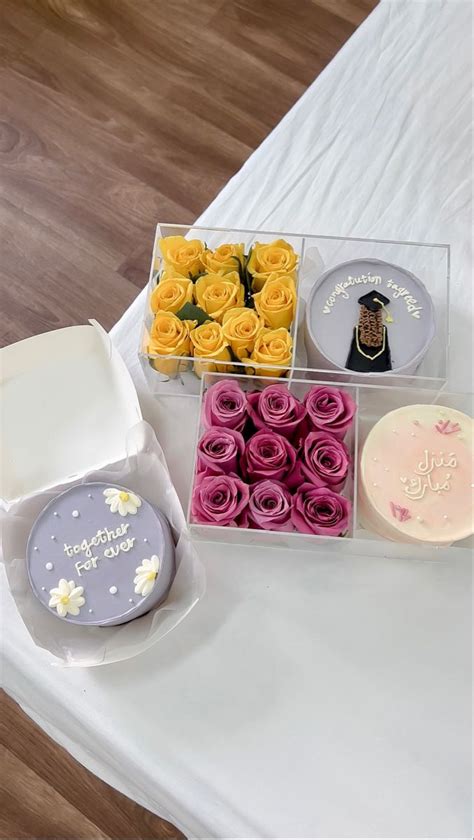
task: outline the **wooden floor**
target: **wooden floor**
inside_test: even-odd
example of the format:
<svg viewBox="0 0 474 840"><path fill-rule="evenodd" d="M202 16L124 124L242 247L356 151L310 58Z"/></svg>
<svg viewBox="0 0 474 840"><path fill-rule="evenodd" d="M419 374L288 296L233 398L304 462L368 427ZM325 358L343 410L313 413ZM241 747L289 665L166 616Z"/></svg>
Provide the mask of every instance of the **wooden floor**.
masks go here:
<svg viewBox="0 0 474 840"><path fill-rule="evenodd" d="M4 693L0 691L0 836L6 840L23 840L27 838L55 840L162 840L178 840L184 836L172 826L125 797L88 772L67 753L44 734Z"/></svg>
<svg viewBox="0 0 474 840"><path fill-rule="evenodd" d="M0 0L0 343L4 345L50 329L96 319L109 329L146 283L154 224L159 220L191 223L239 168L376 5L376 0ZM7 840L18 838L167 838L179 833L98 782L31 725L11 703L4 732L6 805L2 813L1 836Z"/></svg>

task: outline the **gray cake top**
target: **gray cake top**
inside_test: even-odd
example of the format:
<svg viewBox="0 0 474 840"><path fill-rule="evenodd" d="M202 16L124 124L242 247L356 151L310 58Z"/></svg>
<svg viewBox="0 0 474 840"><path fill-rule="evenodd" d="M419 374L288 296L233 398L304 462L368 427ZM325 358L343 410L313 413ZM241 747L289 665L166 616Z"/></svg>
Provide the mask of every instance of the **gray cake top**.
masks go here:
<svg viewBox="0 0 474 840"><path fill-rule="evenodd" d="M434 335L434 309L431 297L422 282L408 271L389 263L374 259L362 259L343 263L325 272L312 289L306 310L307 334L322 354L331 362L341 368L345 367L354 329L359 317L358 298L372 291L380 293L390 300L385 309L387 335L391 350L392 370L402 369L424 355Z"/></svg>
<svg viewBox="0 0 474 840"><path fill-rule="evenodd" d="M117 485L97 483L86 483L71 488L52 500L40 514L31 531L27 548L28 573L33 590L43 605L60 619L83 625L111 625L126 622L143 614L156 605L166 596L175 573L174 547L168 522L162 513L132 491Z"/></svg>

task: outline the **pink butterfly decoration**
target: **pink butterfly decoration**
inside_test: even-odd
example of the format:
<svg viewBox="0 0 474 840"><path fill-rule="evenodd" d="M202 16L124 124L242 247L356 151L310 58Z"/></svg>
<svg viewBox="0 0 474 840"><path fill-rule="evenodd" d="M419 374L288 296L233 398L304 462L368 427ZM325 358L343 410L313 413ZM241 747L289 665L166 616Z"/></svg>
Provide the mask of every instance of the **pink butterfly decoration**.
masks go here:
<svg viewBox="0 0 474 840"><path fill-rule="evenodd" d="M391 501L390 504L392 514L398 521L403 522L411 519L411 515L408 509L397 504Z"/></svg>
<svg viewBox="0 0 474 840"><path fill-rule="evenodd" d="M442 434L450 434L461 431L460 425L449 420L440 421L435 425L435 429Z"/></svg>

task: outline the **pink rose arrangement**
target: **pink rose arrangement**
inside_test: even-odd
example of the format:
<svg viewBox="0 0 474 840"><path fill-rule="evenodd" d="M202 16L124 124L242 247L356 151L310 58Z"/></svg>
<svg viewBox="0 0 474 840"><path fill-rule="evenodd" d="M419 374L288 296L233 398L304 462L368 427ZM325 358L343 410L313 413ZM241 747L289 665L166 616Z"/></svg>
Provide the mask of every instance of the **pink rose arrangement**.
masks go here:
<svg viewBox="0 0 474 840"><path fill-rule="evenodd" d="M353 423L356 406L351 396L343 390L323 385L312 387L301 401L292 394L284 384L271 384L260 391L247 394L235 380L223 378L205 392L202 413L203 433L198 444L191 510L193 521L197 523L275 531L291 531L326 536L343 536L348 530L352 504L342 493L351 469L351 455L343 439Z"/></svg>

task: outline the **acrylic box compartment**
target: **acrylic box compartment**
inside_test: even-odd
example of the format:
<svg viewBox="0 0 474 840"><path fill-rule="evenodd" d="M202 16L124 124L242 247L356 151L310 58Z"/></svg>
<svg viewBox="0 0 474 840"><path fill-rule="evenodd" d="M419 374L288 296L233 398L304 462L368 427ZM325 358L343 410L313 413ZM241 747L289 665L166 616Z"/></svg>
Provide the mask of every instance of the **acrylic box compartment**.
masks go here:
<svg viewBox="0 0 474 840"><path fill-rule="evenodd" d="M152 394L200 395L200 378L194 371L194 359L190 356L161 356L148 352L150 330L153 319L150 301L162 263L159 247L159 238L178 235L202 240L211 250L226 242L243 242L247 253L255 242L268 243L280 238L290 243L298 255L296 316L290 330L293 341L291 360L283 374L286 379L292 370L299 378L330 379L348 384L353 383L436 389L445 384L448 374L449 332L449 286L450 254L449 245L341 237L330 237L292 233L159 224L156 231L140 340L139 359ZM340 317L340 305L347 293L337 294L332 307L318 311L316 337L327 335L334 345L334 334L340 340L339 361L334 363L333 347L322 348L308 332L306 309L313 306L317 291L325 276L334 274L334 285L340 286L339 274L348 263L365 267L370 277L356 277L362 294L375 289L389 294L390 302L382 311L385 333L393 355L393 370L371 373L346 369L344 361L349 352L353 328L357 325L357 300L350 301L350 311L346 306L344 319ZM229 373L240 375L256 373L248 363L213 360L206 368L206 372ZM409 327L413 351L409 359L399 357L405 343L397 332L401 326L405 332ZM373 286L372 279L378 273L382 276L379 285Z"/></svg>
<svg viewBox="0 0 474 840"><path fill-rule="evenodd" d="M225 244L241 244L247 257L256 242L266 245L279 238L283 239L295 252L299 265L303 258L303 238L297 235L277 235L263 231L191 227L178 225L158 224L156 231L140 341L139 356L146 379L153 394L188 395L199 395L201 372L206 371L241 373L267 370L269 375L276 375L275 370L280 368L283 376L297 364L296 353L298 313L298 268L293 268L288 273L295 275L296 293L291 324L284 329L289 350L284 362L249 361L243 362L234 354L223 360L218 357L203 358L190 355L161 355L156 352L150 352L152 329L155 317L152 306L152 296L160 282L160 274L163 270L165 263L160 247L160 238L179 236L202 242L210 252ZM240 272L241 285L245 287L244 273ZM250 289L250 278L248 278L248 291L258 292L258 288ZM197 290L198 282L194 281L195 298L199 294ZM255 309L250 305L249 310L255 314ZM235 306L244 306L240 300Z"/></svg>
<svg viewBox="0 0 474 840"><path fill-rule="evenodd" d="M381 557L410 557L429 560L455 558L458 552L471 551L473 544L472 536L448 546L440 546L429 544L414 544L386 539L374 531L367 530L361 523L357 489L359 480L359 463L361 451L369 431L383 416L396 409L412 405L435 405L444 406L470 415L472 402L469 395L448 394L441 390L418 389L411 387L363 385L358 384L346 385L337 382L330 385L347 392L356 403L356 412L353 424L344 440L351 454L353 467L342 493L352 502L352 516L346 536L319 536L294 532L256 530L243 527L232 527L198 523L192 513L192 502L189 503L187 519L193 539L212 541L218 540L226 543L242 545L260 545L278 548L301 549ZM203 397L210 386L225 379L237 382L246 393L260 392L270 384L282 385L301 401L313 386L328 386L327 380L304 380L291 376L286 380L247 376L226 376L209 372L202 377L201 407L199 425L196 440L194 478L196 471L197 445L204 431L202 420Z"/></svg>

